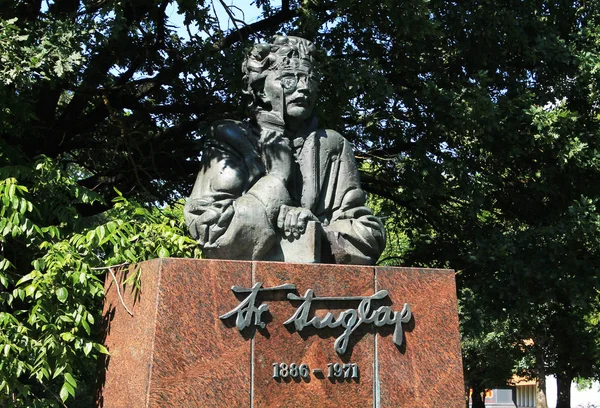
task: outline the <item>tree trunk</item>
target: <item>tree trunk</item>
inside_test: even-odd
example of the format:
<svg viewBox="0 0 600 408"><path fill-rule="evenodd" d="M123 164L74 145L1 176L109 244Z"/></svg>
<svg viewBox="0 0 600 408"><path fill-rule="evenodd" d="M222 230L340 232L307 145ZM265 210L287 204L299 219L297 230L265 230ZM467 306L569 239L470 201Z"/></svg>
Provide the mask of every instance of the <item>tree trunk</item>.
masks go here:
<svg viewBox="0 0 600 408"><path fill-rule="evenodd" d="M556 408L571 408L570 404L571 390L571 384L574 376L564 373L557 374L557 403Z"/></svg>
<svg viewBox="0 0 600 408"><path fill-rule="evenodd" d="M480 387L479 384L474 384L472 390L471 401L472 399L472 408L485 408L485 389Z"/></svg>
<svg viewBox="0 0 600 408"><path fill-rule="evenodd" d="M536 349L535 353L536 357L536 375L537 379L536 384L536 397L535 408L548 408L546 393L546 383L545 362L543 350L539 345L535 345Z"/></svg>

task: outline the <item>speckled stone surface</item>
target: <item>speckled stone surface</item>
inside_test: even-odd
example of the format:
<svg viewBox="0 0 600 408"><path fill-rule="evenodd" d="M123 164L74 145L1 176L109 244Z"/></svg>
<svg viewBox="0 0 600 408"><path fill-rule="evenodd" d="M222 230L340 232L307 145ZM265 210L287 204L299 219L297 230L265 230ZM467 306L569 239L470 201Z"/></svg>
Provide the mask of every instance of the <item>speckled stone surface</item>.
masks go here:
<svg viewBox="0 0 600 408"><path fill-rule="evenodd" d="M465 406L462 364L458 327L457 305L454 272L447 270L440 270L409 268L377 268L377 289L387 289L395 310L403 303L407 303L412 307L413 321L408 325L410 329L405 335L406 340L405 347L397 348L391 339L391 334L377 333L377 345L379 368L380 407L461 408Z"/></svg>
<svg viewBox="0 0 600 408"><path fill-rule="evenodd" d="M237 330L226 327L217 317L238 305L238 301L229 288L234 285L250 286L251 262L178 259L164 259L142 263L141 297L132 308L135 317L130 317L120 304L112 281L108 280L105 314L112 309L116 311L115 317L110 324L106 345L111 353L102 398L105 407L223 407L224 400L232 407L245 407L250 405L250 340L240 336ZM126 304L133 304L130 290L125 295Z"/></svg>
<svg viewBox="0 0 600 408"><path fill-rule="evenodd" d="M298 333L292 327L285 327L282 323L291 317L301 302L279 301L271 301L269 307L274 320L268 324L268 336L261 335L255 336L254 351L255 362L254 383L254 407L367 407L373 405L373 362L374 340L372 332L357 332L352 334L349 350L341 357L335 352L334 342L344 329L321 329L316 333L308 328ZM255 281L262 282L264 286L269 287L280 285L284 283L294 283L297 288L297 294L303 296L307 289L313 289L317 297L372 295L374 283L373 268L367 267L314 264L266 263L256 263L255 272ZM316 368L322 370L324 375L319 378L311 372L308 381L300 380L277 381L272 378L273 371L272 363L284 363L307 364L310 370ZM333 381L327 378L327 363L358 363L360 376L358 380ZM316 316L323 317L329 310L337 316L340 312L350 307L355 308L359 302L338 302L329 303L313 310Z"/></svg>
<svg viewBox="0 0 600 408"><path fill-rule="evenodd" d="M457 408L464 406L462 373L454 276L452 271L409 268L380 268L340 265L177 259L163 259L142 263L141 291L136 298L129 285L124 292L125 303L134 311L134 317L129 316L118 298L114 281L109 275L104 313L107 324L106 344L111 352L98 406L110 407L251 407L268 407L348 407ZM296 284L296 294L303 296L307 289L313 289L316 296L368 296L382 289L389 290L389 298L381 302L399 312L405 302L411 306L414 318L405 328L405 344L398 348L392 341L393 328L364 327L353 333L347 354L340 356L334 351L334 342L344 329L305 329L300 332L283 324L302 302L286 300L286 292L261 292L256 305L267 304L270 311L263 316L267 324L264 329L240 332L233 326L235 319L223 321L217 317L236 307L246 295L234 295L230 286L250 287L257 281L268 287L289 283ZM273 379L273 363L307 364L311 372L308 379ZM339 381L327 379L327 363L358 364L360 375L358 380ZM330 311L337 316L343 310L357 307L358 301L332 301L314 304L311 312L321 317ZM323 375L312 373L312 369L322 369Z"/></svg>
<svg viewBox="0 0 600 408"><path fill-rule="evenodd" d="M105 377L102 384L101 395L98 401L98 406L111 407L146 407L147 398L150 384L150 370L152 366L152 353L155 325L155 315L159 281L158 277L161 260L145 262L142 267L144 279L143 290L134 302L133 286L121 287L125 304L134 311L134 317L130 316L121 304L116 289L116 283L108 273L105 286L106 294L103 315L103 322L106 326L105 333L107 339L103 342L109 350L110 356L105 363L106 367ZM121 270L115 274L120 283L134 270Z"/></svg>

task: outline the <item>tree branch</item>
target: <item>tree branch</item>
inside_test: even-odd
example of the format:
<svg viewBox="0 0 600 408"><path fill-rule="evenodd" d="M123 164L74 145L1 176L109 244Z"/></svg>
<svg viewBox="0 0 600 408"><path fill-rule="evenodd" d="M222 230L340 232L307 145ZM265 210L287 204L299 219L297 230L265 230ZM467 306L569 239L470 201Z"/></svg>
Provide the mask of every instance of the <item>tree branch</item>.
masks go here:
<svg viewBox="0 0 600 408"><path fill-rule="evenodd" d="M240 28L231 32L226 36L213 45L216 50L222 50L231 46L239 41L245 40L255 33L261 31L278 26L298 16L299 14L299 9L282 9L281 11L267 18L246 26Z"/></svg>

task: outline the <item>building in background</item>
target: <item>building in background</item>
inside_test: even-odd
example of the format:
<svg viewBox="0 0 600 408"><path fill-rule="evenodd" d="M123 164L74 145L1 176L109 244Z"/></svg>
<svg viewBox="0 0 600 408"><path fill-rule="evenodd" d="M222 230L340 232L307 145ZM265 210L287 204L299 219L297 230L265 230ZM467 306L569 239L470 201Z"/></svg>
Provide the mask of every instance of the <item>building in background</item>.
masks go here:
<svg viewBox="0 0 600 408"><path fill-rule="evenodd" d="M485 400L486 408L535 408L536 382L532 380L514 378L513 385L505 388L492 389L487 391ZM571 387L571 408L600 408L600 382L593 382L591 388L582 390L577 390L577 386L574 382ZM553 408L556 406L557 398L557 383L556 378L549 375L546 379L546 391L548 407Z"/></svg>

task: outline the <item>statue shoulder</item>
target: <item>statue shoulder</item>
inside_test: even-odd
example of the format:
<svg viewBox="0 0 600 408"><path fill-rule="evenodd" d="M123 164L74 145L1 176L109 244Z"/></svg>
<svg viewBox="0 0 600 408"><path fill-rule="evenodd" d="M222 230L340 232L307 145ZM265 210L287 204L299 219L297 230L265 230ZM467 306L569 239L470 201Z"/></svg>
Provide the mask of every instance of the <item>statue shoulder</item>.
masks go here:
<svg viewBox="0 0 600 408"><path fill-rule="evenodd" d="M257 143L257 139L247 123L228 119L214 122L211 126L211 130L209 140L209 144L214 144L222 146L226 146L227 149L231 149L245 155L252 154L252 152L256 150Z"/></svg>
<svg viewBox="0 0 600 408"><path fill-rule="evenodd" d="M319 132L321 137L320 140L321 147L336 153L338 154L341 153L344 148L348 149L352 149L350 142L346 139L338 132L334 130L330 129L323 129Z"/></svg>
<svg viewBox="0 0 600 408"><path fill-rule="evenodd" d="M220 140L225 139L226 142L229 139L247 138L249 131L248 127L242 122L230 119L224 119L212 123L211 128L211 135L213 139Z"/></svg>

